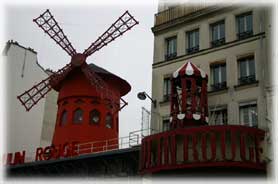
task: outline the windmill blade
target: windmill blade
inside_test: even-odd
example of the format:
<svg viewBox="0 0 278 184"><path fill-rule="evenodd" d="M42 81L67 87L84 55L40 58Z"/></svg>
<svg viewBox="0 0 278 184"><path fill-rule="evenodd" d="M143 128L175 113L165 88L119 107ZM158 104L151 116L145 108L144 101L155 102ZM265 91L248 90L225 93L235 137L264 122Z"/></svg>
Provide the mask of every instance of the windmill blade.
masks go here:
<svg viewBox="0 0 278 184"><path fill-rule="evenodd" d="M96 87L96 91L99 92L101 98L104 99L111 99L113 104L115 104L117 99L120 99L119 94L117 94L111 90L105 81L97 74L85 63L84 63L81 68L84 73L88 79L89 79L92 86Z"/></svg>
<svg viewBox="0 0 278 184"><path fill-rule="evenodd" d="M48 9L45 12L38 17L32 20L38 25L38 26L54 40L57 44L61 46L61 48L67 52L70 56L72 56L76 54L76 50L73 47L71 43L65 35L63 31L60 27L55 19Z"/></svg>
<svg viewBox="0 0 278 184"><path fill-rule="evenodd" d="M59 81L63 79L65 75L73 69L71 68L73 68L71 64L69 64L67 65L50 76L34 86L17 97L18 99L25 108L27 112L28 111L35 105L40 101L40 99L44 98L47 93L51 90L53 85L57 84Z"/></svg>
<svg viewBox="0 0 278 184"><path fill-rule="evenodd" d="M107 30L106 32L105 32L94 42L83 52L87 57L99 50L103 47L117 38L122 35L133 27L137 24L139 24L139 22L133 18L129 12L127 10L123 15L118 18Z"/></svg>

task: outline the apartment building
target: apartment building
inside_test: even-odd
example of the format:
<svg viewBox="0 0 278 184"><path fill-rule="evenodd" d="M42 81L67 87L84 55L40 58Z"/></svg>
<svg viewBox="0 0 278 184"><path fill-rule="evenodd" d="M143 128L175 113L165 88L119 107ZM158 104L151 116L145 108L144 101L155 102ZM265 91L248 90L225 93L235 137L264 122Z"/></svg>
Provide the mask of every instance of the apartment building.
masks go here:
<svg viewBox="0 0 278 184"><path fill-rule="evenodd" d="M174 5L169 6L160 4L159 11L155 16L155 24L152 29L154 36L154 47L152 93L152 97L158 101L157 107L152 109L153 113L152 120L152 128L161 131L169 130L170 96L170 90L171 86L170 79L173 72L175 71L187 61L191 62L207 73L209 78L208 87L209 125L218 125L237 124L260 128L266 130L271 126L271 95L272 97L271 62L270 54L271 52L271 13L270 8L266 7L236 6L211 6L202 5L198 6Z"/></svg>

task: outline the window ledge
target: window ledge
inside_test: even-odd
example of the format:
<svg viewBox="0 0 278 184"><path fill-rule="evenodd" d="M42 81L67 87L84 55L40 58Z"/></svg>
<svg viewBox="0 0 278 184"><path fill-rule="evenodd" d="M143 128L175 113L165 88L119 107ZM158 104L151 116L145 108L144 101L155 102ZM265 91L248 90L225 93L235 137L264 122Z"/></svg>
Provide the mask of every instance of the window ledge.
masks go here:
<svg viewBox="0 0 278 184"><path fill-rule="evenodd" d="M234 86L235 90L239 90L248 88L253 87L254 87L258 86L259 82L257 79L256 81L255 81L251 83L249 83L237 85Z"/></svg>
<svg viewBox="0 0 278 184"><path fill-rule="evenodd" d="M228 91L228 87L224 87L226 88L217 89L217 90L208 91L208 95L215 95L224 93Z"/></svg>

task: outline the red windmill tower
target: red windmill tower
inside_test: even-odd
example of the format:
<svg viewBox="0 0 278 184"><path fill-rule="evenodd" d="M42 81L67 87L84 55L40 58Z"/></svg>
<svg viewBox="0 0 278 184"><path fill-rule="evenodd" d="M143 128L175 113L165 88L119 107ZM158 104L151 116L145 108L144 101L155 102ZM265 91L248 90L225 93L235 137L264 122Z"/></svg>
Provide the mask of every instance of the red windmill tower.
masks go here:
<svg viewBox="0 0 278 184"><path fill-rule="evenodd" d="M124 80L117 76L93 64L87 64L86 59L91 55L129 30L139 22L127 11L121 16L94 42L82 53L77 53L59 25L48 9L42 14L33 20L42 30L46 33L65 51L71 56L71 60L69 64L23 93L17 97L27 111L28 111L42 99L52 88L59 93L57 104L58 108L55 130L52 142L54 146L71 142L77 142L81 143L93 141L106 140L118 137L118 111L122 109L127 104L121 97L128 93L132 87Z"/></svg>

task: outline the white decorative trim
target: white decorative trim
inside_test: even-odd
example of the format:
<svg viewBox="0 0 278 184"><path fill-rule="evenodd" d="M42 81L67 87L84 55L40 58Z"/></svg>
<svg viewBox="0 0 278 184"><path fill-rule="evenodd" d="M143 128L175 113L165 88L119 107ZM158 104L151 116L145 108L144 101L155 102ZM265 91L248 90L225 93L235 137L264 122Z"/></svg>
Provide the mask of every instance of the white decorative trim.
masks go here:
<svg viewBox="0 0 278 184"><path fill-rule="evenodd" d="M202 69L198 69L200 70L200 73L202 78L206 78L206 74Z"/></svg>
<svg viewBox="0 0 278 184"><path fill-rule="evenodd" d="M169 122L172 122L173 118L172 115L169 119Z"/></svg>
<svg viewBox="0 0 278 184"><path fill-rule="evenodd" d="M185 70L185 74L189 75L193 75L194 71L192 66L190 61L189 63L188 61L188 64Z"/></svg>
<svg viewBox="0 0 278 184"><path fill-rule="evenodd" d="M208 124L209 120L207 116L206 115L205 120Z"/></svg>
<svg viewBox="0 0 278 184"><path fill-rule="evenodd" d="M178 77L179 71L178 70L173 73L173 77L176 78Z"/></svg>
<svg viewBox="0 0 278 184"><path fill-rule="evenodd" d="M193 119L198 120L202 117L198 114L193 114Z"/></svg>
<svg viewBox="0 0 278 184"><path fill-rule="evenodd" d="M174 73L173 71L173 77L176 78L178 77L179 73L179 71L186 65L184 64L178 68Z"/></svg>
<svg viewBox="0 0 278 184"><path fill-rule="evenodd" d="M178 114L177 118L181 120L185 118L185 114Z"/></svg>

